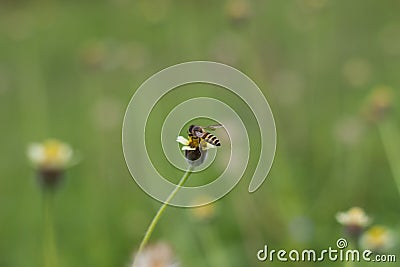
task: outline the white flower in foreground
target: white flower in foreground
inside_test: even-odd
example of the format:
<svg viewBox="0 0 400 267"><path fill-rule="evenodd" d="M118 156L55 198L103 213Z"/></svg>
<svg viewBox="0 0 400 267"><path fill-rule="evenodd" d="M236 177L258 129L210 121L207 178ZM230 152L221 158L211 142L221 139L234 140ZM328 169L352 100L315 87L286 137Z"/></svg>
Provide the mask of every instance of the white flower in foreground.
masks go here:
<svg viewBox="0 0 400 267"><path fill-rule="evenodd" d="M34 143L29 145L27 153L28 157L35 167L39 168L50 169L64 169L70 165L73 153L72 148L67 144L55 139L49 139L41 143Z"/></svg>
<svg viewBox="0 0 400 267"><path fill-rule="evenodd" d="M336 216L337 221L341 224L345 226L350 226L348 225L364 227L368 225L371 221L364 211L364 210L358 207L354 207L345 212L339 212Z"/></svg>
<svg viewBox="0 0 400 267"><path fill-rule="evenodd" d="M360 240L360 246L364 249L368 249L374 252L379 253L385 252L387 251L394 246L395 242L394 234L384 226L373 226L367 231L363 234Z"/></svg>
<svg viewBox="0 0 400 267"><path fill-rule="evenodd" d="M176 141L181 144L183 145L182 150L195 150L195 148L191 148L189 145L189 140L182 136L178 136Z"/></svg>
<svg viewBox="0 0 400 267"><path fill-rule="evenodd" d="M201 139L200 140L200 141L192 139L189 140L182 136L178 136L176 141L179 143L183 145L181 149L185 152L185 157L190 165L194 166L198 166L202 164L205 160L207 156L207 150L211 148L217 147Z"/></svg>
<svg viewBox="0 0 400 267"><path fill-rule="evenodd" d="M62 180L64 172L71 164L73 153L72 148L67 144L57 140L53 139L49 139L41 143L34 143L28 146L27 155L29 159L36 169L37 171L38 180L44 189L52 189L56 187Z"/></svg>
<svg viewBox="0 0 400 267"><path fill-rule="evenodd" d="M356 238L360 235L364 228L370 224L371 220L369 216L367 216L363 209L362 209L358 207L354 207L345 212L339 212L336 216L337 221L345 227L347 233L351 236Z"/></svg>
<svg viewBox="0 0 400 267"><path fill-rule="evenodd" d="M189 140L182 136L178 136L176 141L179 143L183 145L182 150L196 150L196 147L191 146ZM204 141L201 141L200 144L201 149L204 150L206 150L217 147L213 145Z"/></svg>
<svg viewBox="0 0 400 267"><path fill-rule="evenodd" d="M179 267L179 263L176 261L175 256L171 248L168 244L164 243L156 243L158 244L151 245L147 247L139 254L135 256L134 262L131 267Z"/></svg>

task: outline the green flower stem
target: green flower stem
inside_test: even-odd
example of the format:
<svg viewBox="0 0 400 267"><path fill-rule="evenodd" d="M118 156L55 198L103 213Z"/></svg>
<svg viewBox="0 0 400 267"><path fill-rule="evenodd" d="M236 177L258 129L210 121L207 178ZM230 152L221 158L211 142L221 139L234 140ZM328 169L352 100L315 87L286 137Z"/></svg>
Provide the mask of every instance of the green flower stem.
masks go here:
<svg viewBox="0 0 400 267"><path fill-rule="evenodd" d="M378 125L378 127L382 141L384 149L386 153L389 164L399 193L400 195L400 164L399 166L400 158L400 154L399 145L398 141L399 133L391 121L385 121Z"/></svg>
<svg viewBox="0 0 400 267"><path fill-rule="evenodd" d="M159 209L149 226L141 243L137 255L141 255L140 254L150 238L155 228L155 227L160 219L166 208L177 193L180 189L185 183L188 179L190 175L192 172L192 168L190 167L183 176L179 182L177 186L170 194L163 204Z"/></svg>
<svg viewBox="0 0 400 267"><path fill-rule="evenodd" d="M44 191L43 207L43 215L44 237L43 251L44 261L44 267L54 267L58 266L57 256L57 252L55 240L54 224L53 201L53 192L49 191Z"/></svg>

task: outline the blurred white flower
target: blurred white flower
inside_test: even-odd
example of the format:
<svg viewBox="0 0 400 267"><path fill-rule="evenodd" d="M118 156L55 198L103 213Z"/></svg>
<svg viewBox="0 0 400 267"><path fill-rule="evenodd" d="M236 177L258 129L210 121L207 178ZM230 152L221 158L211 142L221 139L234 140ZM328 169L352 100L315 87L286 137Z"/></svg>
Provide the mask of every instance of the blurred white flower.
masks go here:
<svg viewBox="0 0 400 267"><path fill-rule="evenodd" d="M71 147L67 144L55 139L49 139L41 143L33 143L29 145L27 151L27 155L37 172L37 177L39 182L43 189L54 189L63 179L64 173L67 168L71 166L73 151Z"/></svg>
<svg viewBox="0 0 400 267"><path fill-rule="evenodd" d="M373 226L367 231L363 234L360 240L360 246L364 249L368 249L372 251L377 253L381 253L387 251L394 246L395 242L394 234L384 226Z"/></svg>
<svg viewBox="0 0 400 267"><path fill-rule="evenodd" d="M348 235L354 239L357 240L367 225L369 225L371 221L370 217L366 215L366 214L363 209L362 209L358 207L354 207L345 212L339 212L336 216L337 221L345 227L345 230Z"/></svg>
<svg viewBox="0 0 400 267"><path fill-rule="evenodd" d="M171 248L168 244L164 243L156 243L158 244L151 245L147 247L141 252L135 256L134 262L131 267L178 267L179 263L176 261L175 256Z"/></svg>
<svg viewBox="0 0 400 267"><path fill-rule="evenodd" d="M182 136L178 136L176 141L181 144L185 146L188 146L189 144L189 140Z"/></svg>
<svg viewBox="0 0 400 267"><path fill-rule="evenodd" d="M336 216L337 221L341 224L345 226L354 226L365 227L369 224L371 220L366 214L363 209L362 209L358 207L353 207L346 212L339 212Z"/></svg>
<svg viewBox="0 0 400 267"><path fill-rule="evenodd" d="M29 145L27 152L27 156L34 166L40 169L64 169L70 165L73 154L72 148L67 144L55 139L49 139L41 143L33 143Z"/></svg>
<svg viewBox="0 0 400 267"><path fill-rule="evenodd" d="M178 136L176 141L184 146L180 149L184 151L184 154L187 161L191 166L195 167L199 166L204 163L207 157L207 150L211 148L217 147L213 145L204 141L204 140L197 141L193 141L193 139L189 140L182 136Z"/></svg>
<svg viewBox="0 0 400 267"><path fill-rule="evenodd" d="M184 137L182 136L178 136L176 141L181 144L184 145L181 149L184 150L196 150L196 147L194 147L190 146L190 141ZM215 148L216 146L213 145L204 141L202 141L201 140L200 145L201 150L207 150L211 148Z"/></svg>

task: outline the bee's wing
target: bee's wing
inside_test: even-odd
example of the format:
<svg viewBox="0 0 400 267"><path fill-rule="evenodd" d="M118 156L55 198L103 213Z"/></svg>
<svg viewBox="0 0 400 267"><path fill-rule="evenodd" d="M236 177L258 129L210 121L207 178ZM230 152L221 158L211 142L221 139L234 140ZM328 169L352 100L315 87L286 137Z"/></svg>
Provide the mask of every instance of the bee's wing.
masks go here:
<svg viewBox="0 0 400 267"><path fill-rule="evenodd" d="M213 125L210 125L202 128L204 128L204 129L213 131L219 128L223 128L223 125L221 124L217 124Z"/></svg>
<svg viewBox="0 0 400 267"><path fill-rule="evenodd" d="M216 146L207 142L203 140L202 139L200 144L202 149L203 150L207 150L213 148L217 147Z"/></svg>

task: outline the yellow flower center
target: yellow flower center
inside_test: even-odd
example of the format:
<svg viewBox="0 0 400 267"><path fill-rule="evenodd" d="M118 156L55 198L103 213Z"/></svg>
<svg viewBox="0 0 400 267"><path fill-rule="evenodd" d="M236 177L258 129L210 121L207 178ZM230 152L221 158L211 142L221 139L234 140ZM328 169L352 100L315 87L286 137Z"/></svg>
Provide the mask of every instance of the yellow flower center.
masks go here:
<svg viewBox="0 0 400 267"><path fill-rule="evenodd" d="M380 246L384 245L387 239L387 232L384 228L379 226L375 226L368 231L369 241L374 244L374 245L379 247Z"/></svg>

